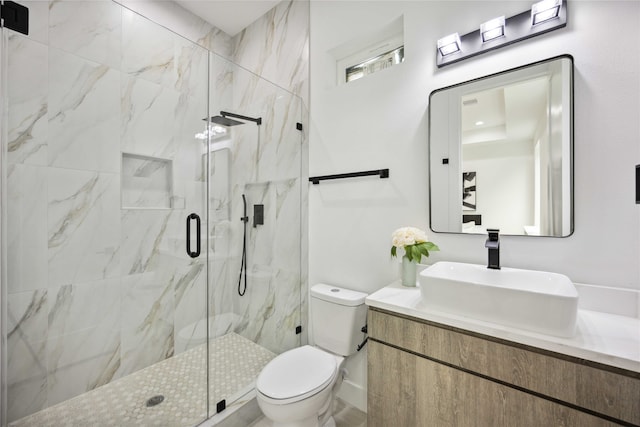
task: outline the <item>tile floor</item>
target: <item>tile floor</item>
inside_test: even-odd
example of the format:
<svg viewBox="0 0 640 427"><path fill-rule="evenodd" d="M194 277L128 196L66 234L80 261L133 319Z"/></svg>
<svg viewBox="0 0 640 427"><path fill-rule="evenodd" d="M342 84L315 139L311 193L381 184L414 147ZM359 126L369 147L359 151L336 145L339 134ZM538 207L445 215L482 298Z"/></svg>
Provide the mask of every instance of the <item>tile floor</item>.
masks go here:
<svg viewBox="0 0 640 427"><path fill-rule="evenodd" d="M203 344L161 362L61 403L11 423L9 427L118 427L133 426L192 427L206 418L206 348ZM233 396L247 391L261 370L276 354L233 332L210 341L210 367L213 380L209 387L213 411L215 411L215 403L224 398L228 400ZM147 407L147 401L155 395L162 395L165 399L156 406Z"/></svg>

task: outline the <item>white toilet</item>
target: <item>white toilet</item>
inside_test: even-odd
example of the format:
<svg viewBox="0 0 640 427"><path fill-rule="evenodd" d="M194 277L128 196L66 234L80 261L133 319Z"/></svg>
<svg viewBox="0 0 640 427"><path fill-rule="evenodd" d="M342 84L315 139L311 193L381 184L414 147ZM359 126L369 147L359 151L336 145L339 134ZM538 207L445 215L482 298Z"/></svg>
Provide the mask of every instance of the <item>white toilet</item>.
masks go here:
<svg viewBox="0 0 640 427"><path fill-rule="evenodd" d="M277 427L334 427L335 423L332 416L332 401L344 377L343 365L346 357L357 352L357 347L363 340L365 336L361 330L366 323L367 310L364 301L367 294L319 283L311 288L311 324L315 346L306 345L280 354L265 366L259 375L256 384L257 402L265 416Z"/></svg>

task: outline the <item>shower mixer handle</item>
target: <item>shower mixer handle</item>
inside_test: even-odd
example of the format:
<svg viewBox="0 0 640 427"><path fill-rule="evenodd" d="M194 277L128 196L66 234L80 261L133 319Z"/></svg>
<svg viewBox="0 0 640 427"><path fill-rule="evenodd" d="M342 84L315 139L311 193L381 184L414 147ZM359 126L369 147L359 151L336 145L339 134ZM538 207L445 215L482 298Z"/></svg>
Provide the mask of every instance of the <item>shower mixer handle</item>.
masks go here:
<svg viewBox="0 0 640 427"><path fill-rule="evenodd" d="M243 215L240 219L246 226L246 224L249 220L249 218L247 214L247 206L246 197L243 193L242 195L243 205Z"/></svg>
<svg viewBox="0 0 640 427"><path fill-rule="evenodd" d="M201 221L199 216L195 213L191 213L191 214L187 216L186 223L186 252L191 258L195 258L199 256L201 251ZM196 250L191 252L191 222L192 218L196 220Z"/></svg>

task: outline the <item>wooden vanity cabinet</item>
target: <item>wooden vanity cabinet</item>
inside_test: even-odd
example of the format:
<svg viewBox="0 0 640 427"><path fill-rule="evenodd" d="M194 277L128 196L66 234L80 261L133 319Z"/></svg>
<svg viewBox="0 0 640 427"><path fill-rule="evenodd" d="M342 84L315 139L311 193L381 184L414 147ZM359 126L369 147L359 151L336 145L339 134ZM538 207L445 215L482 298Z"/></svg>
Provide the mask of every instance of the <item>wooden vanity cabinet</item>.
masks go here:
<svg viewBox="0 0 640 427"><path fill-rule="evenodd" d="M368 323L369 336L368 353L368 427L379 427L498 426L581 426L640 425L640 374L572 357L397 314L370 307Z"/></svg>

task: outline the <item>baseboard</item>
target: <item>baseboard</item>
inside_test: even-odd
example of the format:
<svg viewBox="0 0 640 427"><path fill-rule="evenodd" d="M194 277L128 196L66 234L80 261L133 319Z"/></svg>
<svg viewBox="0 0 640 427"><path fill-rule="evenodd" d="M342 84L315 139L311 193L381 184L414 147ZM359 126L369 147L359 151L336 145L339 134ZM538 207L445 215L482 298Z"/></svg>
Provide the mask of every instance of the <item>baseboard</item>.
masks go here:
<svg viewBox="0 0 640 427"><path fill-rule="evenodd" d="M368 411L367 410L367 390L361 386L353 383L346 379L345 379L342 384L338 392L337 397L338 397L350 405L364 412Z"/></svg>

